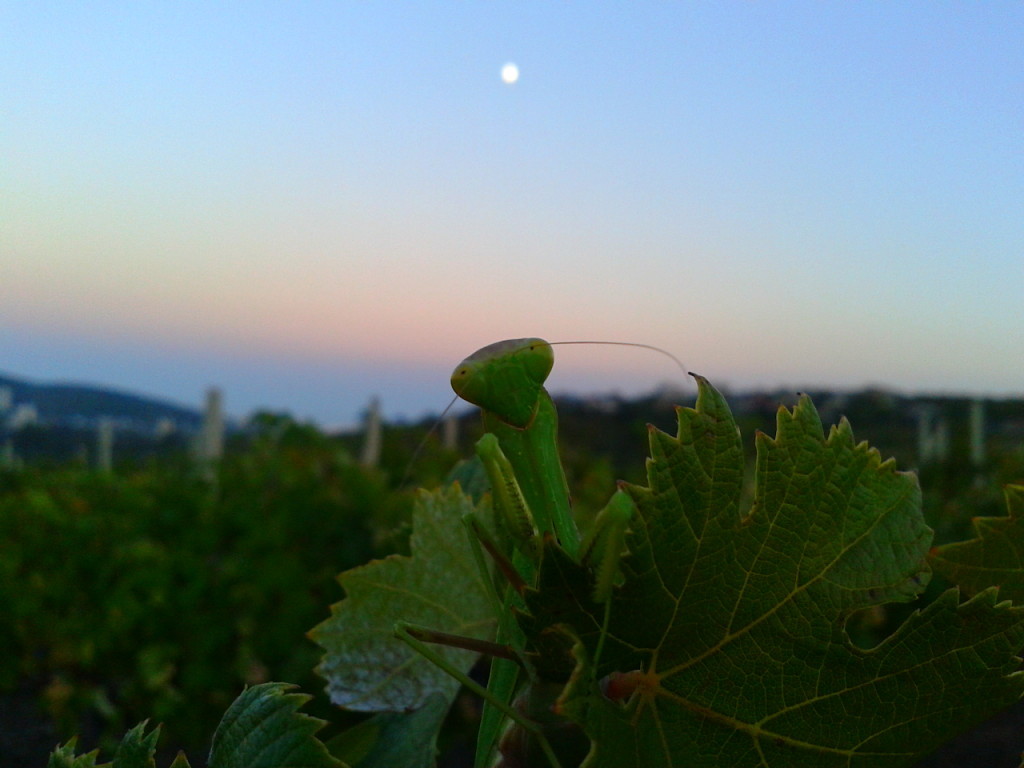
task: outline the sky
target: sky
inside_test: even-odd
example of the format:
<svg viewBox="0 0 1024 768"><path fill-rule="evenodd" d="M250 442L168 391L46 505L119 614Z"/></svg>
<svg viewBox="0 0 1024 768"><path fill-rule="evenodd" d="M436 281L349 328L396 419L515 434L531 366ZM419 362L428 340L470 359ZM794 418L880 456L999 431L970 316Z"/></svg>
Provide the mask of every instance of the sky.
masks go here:
<svg viewBox="0 0 1024 768"><path fill-rule="evenodd" d="M664 347L716 384L736 389L882 386L905 391L1024 395L1024 3L967 2L206 3L8 3L0 7L0 371L23 377L110 385L198 406L208 385L223 388L227 410L238 417L264 407L334 427L353 423L374 395L391 419L439 412L451 397L448 374L465 355L497 339L527 337L632 341ZM683 378L672 362L642 350L575 345L557 348L554 391L639 393ZM519 80L503 82L505 64L517 64Z"/></svg>

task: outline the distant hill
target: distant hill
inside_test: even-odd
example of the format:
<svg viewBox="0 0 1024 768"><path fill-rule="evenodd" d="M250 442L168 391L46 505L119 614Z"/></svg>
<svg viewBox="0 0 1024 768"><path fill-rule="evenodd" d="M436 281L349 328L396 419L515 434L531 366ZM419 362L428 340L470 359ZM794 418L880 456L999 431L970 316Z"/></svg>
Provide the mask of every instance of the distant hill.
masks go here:
<svg viewBox="0 0 1024 768"><path fill-rule="evenodd" d="M69 383L38 383L0 373L0 389L8 388L12 393L13 408L23 405L31 405L35 407L40 422L51 425L86 427L94 425L102 418L113 419L119 426L144 431L155 430L160 423L172 422L177 429L188 431L199 429L203 416L198 410L185 407L164 400L102 387Z"/></svg>

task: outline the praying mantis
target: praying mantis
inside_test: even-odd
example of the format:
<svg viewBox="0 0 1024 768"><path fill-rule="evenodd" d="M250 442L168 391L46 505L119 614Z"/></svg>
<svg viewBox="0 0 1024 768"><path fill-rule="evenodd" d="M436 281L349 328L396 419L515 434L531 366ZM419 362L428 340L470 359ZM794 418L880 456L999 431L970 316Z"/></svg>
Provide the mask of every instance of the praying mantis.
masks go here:
<svg viewBox="0 0 1024 768"><path fill-rule="evenodd" d="M490 482L496 531L489 531L471 517L466 521L481 570L487 571L485 551L496 567L493 600L498 619L495 643L464 639L405 624L396 625L396 635L485 699L478 740L476 768L486 765L497 748L501 753L499 768L544 764L557 768L579 764L589 748L589 739L570 721L553 710L565 679L553 679L535 663L542 650L530 646L517 618L524 609L523 594L533 587L546 548L557 547L567 558L589 572L592 602L605 606L604 629L607 625L612 596L625 546L625 535L636 508L630 496L620 487L582 535L572 517L569 493L557 446L557 416L553 402L543 386L554 362L552 345L539 338L500 341L480 349L457 366L450 379L457 396L481 408L485 432L475 449ZM493 660L486 690L431 650L430 643L463 647L489 654ZM610 698L626 699L632 693L630 671L602 687ZM628 345L656 349L682 364L667 352L645 344Z"/></svg>

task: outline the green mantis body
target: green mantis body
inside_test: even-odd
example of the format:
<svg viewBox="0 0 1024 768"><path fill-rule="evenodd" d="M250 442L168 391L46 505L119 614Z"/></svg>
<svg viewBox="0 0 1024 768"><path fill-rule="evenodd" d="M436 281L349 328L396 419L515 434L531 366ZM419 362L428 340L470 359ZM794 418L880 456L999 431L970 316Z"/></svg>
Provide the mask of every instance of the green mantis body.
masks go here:
<svg viewBox="0 0 1024 768"><path fill-rule="evenodd" d="M476 768L489 765L496 748L502 753L496 768L532 768L539 765L561 768L580 764L590 744L580 728L557 712L556 702L574 666L565 649L556 651L557 665L544 657L552 648L531 648L521 621L527 608L523 597L536 588L544 555L565 559L586 572L592 586L591 601L604 607L604 623L596 650L597 659L601 655L627 529L635 509L632 498L620 488L581 536L571 514L569 491L558 453L556 408L543 385L554 363L551 345L539 338L506 340L482 348L458 365L450 380L457 395L481 408L485 432L475 449L490 482L495 532L489 531L471 515L466 521L481 570L490 570L483 551L497 567L493 595L497 624L495 642L482 642L456 637L405 624L396 625L396 634L416 650L485 698L478 738ZM430 649L429 642L474 649L491 656L491 669L486 691ZM613 691L609 698L620 698L629 687L614 681L610 687L601 682L600 689ZM539 638L537 627L534 623L532 637Z"/></svg>
<svg viewBox="0 0 1024 768"><path fill-rule="evenodd" d="M593 567L595 574L594 600L607 604L617 573L624 533L633 509L632 499L619 490L582 541L571 513L569 494L557 447L557 416L553 402L543 386L553 364L552 346L539 338L502 341L485 347L464 360L452 373L452 387L459 396L481 408L486 435L477 443L477 453L490 479L493 505L507 556L516 575L509 583L530 583L539 564L544 541L553 539L569 557ZM578 760L580 733L567 721L549 712L561 685L540 679L530 670L524 686L520 670L528 665L494 657L478 747L478 767L487 760L506 715L528 727L508 730L502 740L502 766L533 765L533 753L542 753L551 765L560 765L548 739L566 741L562 753ZM523 634L510 618L517 601L514 588L509 585L501 599L498 644L508 644L525 657ZM510 711L510 703L518 690L520 694Z"/></svg>
<svg viewBox="0 0 1024 768"><path fill-rule="evenodd" d="M557 414L553 403L543 385L553 365L553 353L550 345L539 338L501 341L483 348L464 360L453 372L451 379L453 389L459 397L481 408L485 431L495 436L510 466L502 469L505 474L511 469L522 490L523 497L534 516L539 534L552 533L570 556L577 557L579 549L579 535L571 515L568 487L558 454L557 439ZM481 459L490 475L496 468L497 454L486 442Z"/></svg>

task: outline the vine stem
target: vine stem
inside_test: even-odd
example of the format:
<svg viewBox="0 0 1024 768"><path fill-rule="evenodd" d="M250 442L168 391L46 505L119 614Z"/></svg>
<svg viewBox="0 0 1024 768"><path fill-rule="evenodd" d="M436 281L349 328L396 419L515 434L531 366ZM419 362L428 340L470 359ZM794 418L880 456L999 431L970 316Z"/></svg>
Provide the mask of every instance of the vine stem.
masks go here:
<svg viewBox="0 0 1024 768"><path fill-rule="evenodd" d="M418 636L435 636L439 634L429 629L405 622L397 622L394 629L395 636L407 644L415 651L450 675L479 696L488 701L505 715L535 736L552 768L562 767L540 725L526 718L512 707L491 694L487 689L480 685L417 637Z"/></svg>

